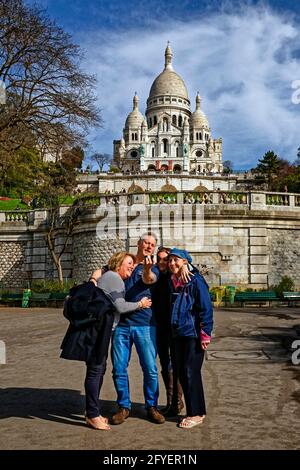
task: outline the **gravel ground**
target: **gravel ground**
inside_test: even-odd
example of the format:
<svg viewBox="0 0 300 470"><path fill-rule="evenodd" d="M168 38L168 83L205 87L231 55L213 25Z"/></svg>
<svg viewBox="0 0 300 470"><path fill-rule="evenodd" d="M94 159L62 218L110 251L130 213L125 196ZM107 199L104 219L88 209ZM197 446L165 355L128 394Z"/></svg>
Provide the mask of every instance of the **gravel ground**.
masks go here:
<svg viewBox="0 0 300 470"><path fill-rule="evenodd" d="M175 418L160 426L147 421L143 403L142 373L134 350L129 369L133 407L131 415L123 425L115 426L108 432L97 432L86 427L83 419L84 401L83 385L85 365L78 362L66 361L59 358L59 347L67 326L60 309L38 309L0 308L1 327L0 340L5 341L7 363L0 366L0 450L50 450L57 449L114 450L163 450L276 449L300 449L300 367L291 363L291 343L299 337L300 308L253 308L216 310L214 337L206 358L203 369L207 406L207 418L202 426L187 430L177 428ZM111 416L116 409L115 400L116 396L111 376L111 365L109 362L101 395L104 416ZM159 404L165 405L165 395L162 382Z"/></svg>

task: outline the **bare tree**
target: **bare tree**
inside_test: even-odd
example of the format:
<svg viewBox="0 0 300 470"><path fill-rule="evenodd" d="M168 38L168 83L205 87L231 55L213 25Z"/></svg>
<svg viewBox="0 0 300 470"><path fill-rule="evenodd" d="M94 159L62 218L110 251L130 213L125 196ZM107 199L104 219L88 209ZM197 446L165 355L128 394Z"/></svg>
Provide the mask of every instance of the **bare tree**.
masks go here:
<svg viewBox="0 0 300 470"><path fill-rule="evenodd" d="M94 77L83 72L79 67L83 57L78 46L73 44L70 36L59 27L40 9L26 5L23 0L0 0L0 78L6 85L6 104L0 106L0 147L5 152L13 151L26 144L26 136L30 135L41 150L49 152L84 144L86 132L90 126L101 125L100 113L95 104L94 89L96 82Z"/></svg>
<svg viewBox="0 0 300 470"><path fill-rule="evenodd" d="M48 221L46 235L46 243L56 268L59 281L63 287L63 273L61 260L73 231L74 226L77 219L78 208L75 206L70 207L62 217L59 213L60 209L60 200L55 197L49 198L48 213ZM59 234L63 234L63 242L58 251L55 242Z"/></svg>
<svg viewBox="0 0 300 470"><path fill-rule="evenodd" d="M92 164L96 163L99 168L100 171L103 171L103 167L111 162L111 155L104 153L105 154L99 153L95 153L91 155L88 160Z"/></svg>

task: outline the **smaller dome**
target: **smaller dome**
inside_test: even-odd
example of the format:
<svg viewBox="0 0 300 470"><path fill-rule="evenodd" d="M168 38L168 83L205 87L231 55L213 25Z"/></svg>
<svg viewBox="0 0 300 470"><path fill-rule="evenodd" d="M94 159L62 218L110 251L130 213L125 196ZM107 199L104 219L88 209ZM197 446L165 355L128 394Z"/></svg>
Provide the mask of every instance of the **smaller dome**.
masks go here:
<svg viewBox="0 0 300 470"><path fill-rule="evenodd" d="M193 191L198 192L207 192L208 190L205 186L199 185L197 186L193 189Z"/></svg>
<svg viewBox="0 0 300 470"><path fill-rule="evenodd" d="M162 186L160 191L169 192L177 192L177 191L176 187L170 184L164 184L166 185Z"/></svg>
<svg viewBox="0 0 300 470"><path fill-rule="evenodd" d="M135 93L133 100L133 110L128 116L125 123L125 128L131 127L135 128L141 126L145 118L139 110L138 108L138 104L139 100L137 94Z"/></svg>
<svg viewBox="0 0 300 470"><path fill-rule="evenodd" d="M202 110L200 109L201 99L198 92L196 99L196 109L194 113L192 113L191 119L191 123L192 127L197 128L205 127L209 128L209 125L208 120L206 116Z"/></svg>
<svg viewBox="0 0 300 470"><path fill-rule="evenodd" d="M144 191L142 187L133 183L132 183L130 187L129 187L127 192L129 193L127 194L140 193L144 193Z"/></svg>

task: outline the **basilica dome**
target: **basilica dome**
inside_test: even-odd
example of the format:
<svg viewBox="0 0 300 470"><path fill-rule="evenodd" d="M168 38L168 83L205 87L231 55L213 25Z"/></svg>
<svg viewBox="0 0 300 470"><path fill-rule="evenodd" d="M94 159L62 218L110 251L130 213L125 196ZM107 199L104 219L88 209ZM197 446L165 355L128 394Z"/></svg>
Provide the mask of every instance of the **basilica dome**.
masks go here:
<svg viewBox="0 0 300 470"><path fill-rule="evenodd" d="M138 108L138 104L139 100L137 95L136 93L133 99L133 109L131 113L130 112L128 116L125 123L125 128L132 127L132 128L136 128L140 127L143 123L145 118Z"/></svg>
<svg viewBox="0 0 300 470"><path fill-rule="evenodd" d="M196 109L194 113L192 113L191 118L191 123L192 127L196 128L200 128L204 127L209 128L209 125L208 120L205 114L204 113L200 108L201 99L199 95L200 94L197 94L196 99Z"/></svg>
<svg viewBox="0 0 300 470"><path fill-rule="evenodd" d="M167 95L177 96L189 101L187 89L183 80L173 69L172 64L172 57L173 55L170 46L168 45L165 52L165 68L161 74L155 79L152 85L150 90L149 99L156 97L156 96Z"/></svg>
<svg viewBox="0 0 300 470"><path fill-rule="evenodd" d="M174 71L165 69L155 80L152 85L150 90L149 99L153 98L160 95L171 95L181 97L188 100L188 94L187 89L181 77Z"/></svg>

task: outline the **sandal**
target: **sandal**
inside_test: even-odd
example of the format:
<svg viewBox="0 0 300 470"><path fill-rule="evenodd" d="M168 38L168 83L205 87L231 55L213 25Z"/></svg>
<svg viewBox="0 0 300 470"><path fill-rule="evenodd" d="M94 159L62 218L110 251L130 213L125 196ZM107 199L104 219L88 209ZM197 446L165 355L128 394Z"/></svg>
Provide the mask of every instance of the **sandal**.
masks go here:
<svg viewBox="0 0 300 470"><path fill-rule="evenodd" d="M205 418L205 415L202 416L198 418L201 418L196 420L188 417L182 419L182 420L178 425L179 428L186 429L190 429L198 425L202 424Z"/></svg>
<svg viewBox="0 0 300 470"><path fill-rule="evenodd" d="M107 431L111 429L109 425L101 419L99 419L100 417L101 416L94 418L87 418L86 416L86 422L87 426L91 427L92 429L101 430ZM96 422L93 420L97 420Z"/></svg>
<svg viewBox="0 0 300 470"><path fill-rule="evenodd" d="M101 415L98 416L102 422L107 424L109 423L109 419ZM84 414L85 418L87 418L86 410ZM89 419L91 419L90 417Z"/></svg>

